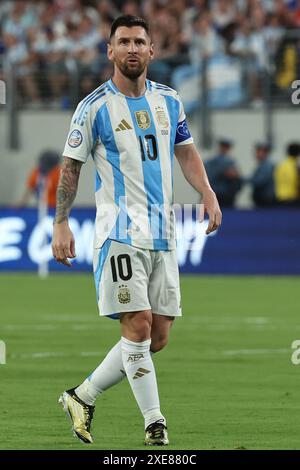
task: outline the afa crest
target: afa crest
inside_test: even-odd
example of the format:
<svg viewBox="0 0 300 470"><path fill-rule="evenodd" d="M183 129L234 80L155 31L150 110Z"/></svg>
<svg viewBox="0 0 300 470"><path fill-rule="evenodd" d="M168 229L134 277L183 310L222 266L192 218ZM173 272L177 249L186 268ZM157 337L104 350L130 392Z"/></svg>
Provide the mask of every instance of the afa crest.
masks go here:
<svg viewBox="0 0 300 470"><path fill-rule="evenodd" d="M149 128L151 123L150 117L147 111L145 110L141 110L143 111L136 111L135 114L136 120L138 125L141 129L145 130Z"/></svg>
<svg viewBox="0 0 300 470"><path fill-rule="evenodd" d="M168 128L169 124L169 122L166 114L163 108L159 106L155 108L156 110L156 116L157 120L161 127L165 129Z"/></svg>
<svg viewBox="0 0 300 470"><path fill-rule="evenodd" d="M131 298L130 292L129 288L125 285L121 285L120 287L119 285L118 299L120 303L125 304L130 302Z"/></svg>

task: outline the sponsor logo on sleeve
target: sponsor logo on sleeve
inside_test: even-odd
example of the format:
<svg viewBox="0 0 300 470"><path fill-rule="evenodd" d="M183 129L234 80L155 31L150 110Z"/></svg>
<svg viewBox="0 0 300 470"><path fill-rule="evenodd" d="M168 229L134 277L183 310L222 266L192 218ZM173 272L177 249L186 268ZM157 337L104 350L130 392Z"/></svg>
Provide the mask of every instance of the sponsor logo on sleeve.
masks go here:
<svg viewBox="0 0 300 470"><path fill-rule="evenodd" d="M190 133L186 122L185 120L179 124L177 128L177 133L185 137L190 136Z"/></svg>
<svg viewBox="0 0 300 470"><path fill-rule="evenodd" d="M69 146L73 148L80 146L83 140L83 137L80 131L76 129L74 130L73 130L69 136L68 143Z"/></svg>

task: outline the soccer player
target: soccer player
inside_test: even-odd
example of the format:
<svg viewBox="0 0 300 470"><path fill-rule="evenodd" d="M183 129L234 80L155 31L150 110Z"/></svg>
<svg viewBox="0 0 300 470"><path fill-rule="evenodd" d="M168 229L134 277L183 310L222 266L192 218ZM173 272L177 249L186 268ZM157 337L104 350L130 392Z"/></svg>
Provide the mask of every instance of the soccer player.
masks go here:
<svg viewBox="0 0 300 470"><path fill-rule="evenodd" d="M153 56L153 47L148 26L144 19L128 15L116 19L112 25L107 57L114 63L113 77L98 88L79 104L72 119L70 130L64 152L64 161L57 194L57 204L52 244L53 254L57 262L70 266L70 259L75 257L75 242L68 224L69 213L76 194L81 166L91 153L96 169L96 200L97 210L94 247L94 273L100 315L120 319L121 339L109 352L102 362L82 384L63 392L60 401L71 419L74 432L85 444L93 442L90 430L95 401L98 395L119 382L126 376L144 419L146 434L144 444L149 445L165 445L169 443L166 420L161 411L155 369L151 356L167 344L170 328L175 318L181 316L179 279L175 245L173 202L173 158L175 153L186 179L201 194L209 219L207 234L217 229L221 223L221 212L215 195L209 184L203 164L189 131L181 101L177 93L167 86L146 80L147 67Z"/></svg>

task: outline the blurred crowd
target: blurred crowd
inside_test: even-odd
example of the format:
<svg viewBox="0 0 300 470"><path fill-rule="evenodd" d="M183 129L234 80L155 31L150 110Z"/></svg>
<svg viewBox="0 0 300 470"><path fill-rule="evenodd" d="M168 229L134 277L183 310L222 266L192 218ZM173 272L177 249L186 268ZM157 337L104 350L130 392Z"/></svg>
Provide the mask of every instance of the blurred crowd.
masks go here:
<svg viewBox="0 0 300 470"><path fill-rule="evenodd" d="M217 196L221 207L226 208L230 208L235 207L237 197L241 189L246 185L250 185L251 189L253 205L257 207L272 207L276 206L293 207L300 207L300 141L295 141L291 142L287 145L284 159L279 163L275 164L272 160L272 148L270 144L266 142L258 142L254 145L253 152L256 165L252 175L246 177L242 175L238 167L232 154L234 144L232 140L223 138L218 141L218 149L215 155L204 163L211 184Z"/></svg>
<svg viewBox="0 0 300 470"><path fill-rule="evenodd" d="M2 0L0 4L0 79L7 78L11 65L15 65L18 88L23 99L32 105L48 100L50 104L67 105L71 78L77 75L80 86L78 100L111 75L111 67L106 57L106 47L112 21L120 14L130 14L143 16L149 21L155 46L155 59L148 70L151 79L172 85L172 74L176 68L187 65L198 66L205 59L221 54L242 58L244 66L244 72L250 91L250 99L256 103L262 99L263 72L267 70L274 78L274 87L278 90L286 90L299 73L299 39L290 32L297 32L300 25L300 0L294 0L123 0L22 0L10 1Z"/></svg>

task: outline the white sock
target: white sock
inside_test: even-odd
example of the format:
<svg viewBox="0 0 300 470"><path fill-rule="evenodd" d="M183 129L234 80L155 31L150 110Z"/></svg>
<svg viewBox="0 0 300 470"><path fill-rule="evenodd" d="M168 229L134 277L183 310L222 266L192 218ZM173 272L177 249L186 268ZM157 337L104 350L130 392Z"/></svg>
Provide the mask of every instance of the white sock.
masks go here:
<svg viewBox="0 0 300 470"><path fill-rule="evenodd" d="M104 359L91 375L80 385L75 390L75 392L80 399L89 405L93 405L98 395L107 389L121 381L126 375L124 369L122 360L121 339L109 352Z"/></svg>
<svg viewBox="0 0 300 470"><path fill-rule="evenodd" d="M165 424L165 419L161 413L159 399L156 377L155 368L150 353L150 349L151 339L139 343L131 341L126 338L122 337L122 353L123 365L129 382L136 400L145 420L145 428L155 421L160 420Z"/></svg>

